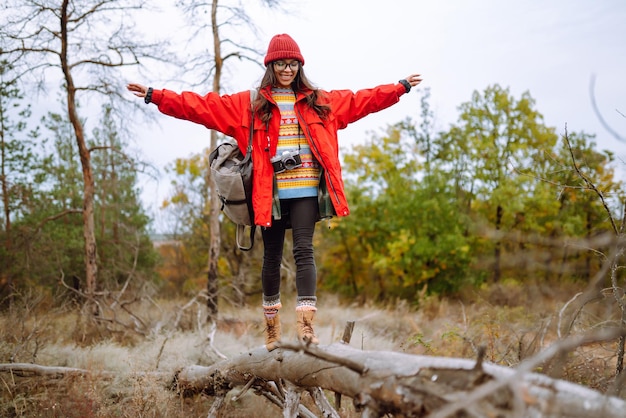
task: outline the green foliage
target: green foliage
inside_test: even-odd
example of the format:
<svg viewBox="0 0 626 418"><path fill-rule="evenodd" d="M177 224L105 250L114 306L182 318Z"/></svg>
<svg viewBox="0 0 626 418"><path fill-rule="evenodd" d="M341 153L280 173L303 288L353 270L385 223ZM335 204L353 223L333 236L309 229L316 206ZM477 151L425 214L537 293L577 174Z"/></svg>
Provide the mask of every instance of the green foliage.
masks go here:
<svg viewBox="0 0 626 418"><path fill-rule="evenodd" d="M465 235L468 219L458 211L454 191L440 172L424 177L419 173L422 165L416 143L396 126L389 128L387 137L371 140L345 156L345 167L347 174L347 190L353 213L325 235L331 243L326 251L336 254L349 251L349 263L324 263L324 285L351 295L359 294L381 300L396 297L414 300L425 284L435 292L449 292L457 289L466 282L471 255L470 242Z"/></svg>
<svg viewBox="0 0 626 418"><path fill-rule="evenodd" d="M0 273L0 295L8 291L3 286L13 287L13 280L18 271L15 261L15 233L13 223L23 215L24 207L33 199L32 170L37 163L37 156L34 150L34 140L38 135L37 130L27 132L28 126L26 122L31 115L30 106L23 103L24 96L18 87L15 81L10 79L11 66L4 61L0 63L0 201L3 210L0 214L0 240L3 244L0 248L0 265L4 267Z"/></svg>
<svg viewBox="0 0 626 418"><path fill-rule="evenodd" d="M84 267L83 260L82 220L78 209L82 207L81 177L72 142L71 130L68 121L61 115L52 113L42 119L42 127L46 129L38 153L38 164L31 169L33 197L21 206L21 212L14 222L14 250L16 275L20 278L20 286L40 286L51 288L58 286L58 279L60 274L70 277L81 278ZM47 148L48 140L52 141L51 146Z"/></svg>
<svg viewBox="0 0 626 418"><path fill-rule="evenodd" d="M139 274L149 278L157 260L157 256L148 234L149 218L145 213L141 205L134 162L123 151L128 148L118 133L119 131L111 116L112 108L104 105L101 124L93 132L92 150L99 144L98 150L93 151L92 161L96 185L95 200L96 237L98 242L99 256L99 280L106 288L113 284L123 284L132 274Z"/></svg>
<svg viewBox="0 0 626 418"><path fill-rule="evenodd" d="M591 251L578 251L563 243L611 230L610 218L619 219L624 184L614 180L612 153L596 151L593 138L584 134L571 134L560 144L554 128L545 126L531 96L526 92L518 99L496 84L473 94L471 101L461 105L458 123L445 132L434 133L427 90L422 98L421 124L417 126L409 119L389 128L385 136L372 138L363 145L356 146L344 156L344 171L352 216L332 222L333 229L324 232L320 267L322 287L364 301L369 299L388 300L399 297L419 303L420 291L425 285L432 293L451 293L468 285L481 283L490 275L498 280L510 278L523 282L529 274L519 265L541 266L545 280L561 280L572 277L588 278L601 267ZM598 197L598 190L604 197L604 203ZM607 217L606 209L612 210L612 216Z"/></svg>
<svg viewBox="0 0 626 418"><path fill-rule="evenodd" d="M563 170L563 165L552 155L558 142L553 128L545 127L541 114L534 109L534 101L528 93L523 93L520 99L513 98L507 90L496 85L488 87L482 94L475 91L471 101L461 105L459 122L437 140L439 167L455 177L455 182L467 200L463 206L471 210L467 213L480 223L476 233L496 237L485 242L493 253L491 264L492 276L495 281L512 273L503 262L519 252L534 247L524 242L527 235L547 233L559 238L565 230L577 236L584 236L575 224L581 221L580 215L590 212L578 205L576 212L558 213L563 209L549 196L559 192L546 186L546 181L559 181L558 176L568 172L575 175L571 170ZM554 259L562 259L558 254ZM564 165L571 167L571 162Z"/></svg>
<svg viewBox="0 0 626 418"><path fill-rule="evenodd" d="M30 198L21 202L19 213L14 211L13 226L12 265L17 287L35 286L58 292L60 276L72 286L80 286L84 273L84 247L82 210L82 175L74 140L73 132L67 117L61 114L50 113L40 121L45 133L36 154L32 156L27 177L30 183ZM91 142L96 189L95 201L100 279L100 286L109 289L123 283L130 277L153 278L157 257L148 235L149 218L145 215L139 200L139 192L136 188L136 173L133 162L122 152L126 147L117 134L118 130L110 117L110 108L104 107L100 126L94 132L94 138Z"/></svg>

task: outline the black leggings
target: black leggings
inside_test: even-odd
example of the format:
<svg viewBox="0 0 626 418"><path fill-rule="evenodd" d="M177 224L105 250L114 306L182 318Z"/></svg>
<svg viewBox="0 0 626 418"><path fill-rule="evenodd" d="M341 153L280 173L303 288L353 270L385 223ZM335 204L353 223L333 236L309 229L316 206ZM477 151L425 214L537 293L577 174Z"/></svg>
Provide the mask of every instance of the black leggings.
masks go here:
<svg viewBox="0 0 626 418"><path fill-rule="evenodd" d="M281 220L274 220L271 228L262 228L262 234L264 245L264 254L262 272L262 286L264 296L272 297L280 294L280 272L287 220L291 223L293 239L293 254L296 265L296 287L298 296L315 296L317 276L314 257L313 238L315 226L319 213L317 197L303 198L281 200Z"/></svg>

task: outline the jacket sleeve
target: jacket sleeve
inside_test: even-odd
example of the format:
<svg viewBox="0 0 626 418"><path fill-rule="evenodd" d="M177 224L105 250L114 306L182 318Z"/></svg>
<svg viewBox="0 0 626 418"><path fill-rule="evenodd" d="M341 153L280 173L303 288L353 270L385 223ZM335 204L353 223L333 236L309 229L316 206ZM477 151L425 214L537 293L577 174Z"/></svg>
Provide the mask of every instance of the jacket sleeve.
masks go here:
<svg viewBox="0 0 626 418"><path fill-rule="evenodd" d="M334 90L326 93L332 110L333 117L335 118L338 129L343 129L349 124L354 122L370 114L387 108L398 102L401 95L406 93L405 87L401 84L388 84L369 89L365 89L354 92L347 90Z"/></svg>
<svg viewBox="0 0 626 418"><path fill-rule="evenodd" d="M160 112L179 119L186 120L200 124L209 129L217 130L228 136L236 137L244 119L244 114L247 110L250 96L248 92L242 92L231 95L221 95L211 92L203 96L192 92L186 91L179 93L164 89L162 90L154 90L151 101L156 104Z"/></svg>

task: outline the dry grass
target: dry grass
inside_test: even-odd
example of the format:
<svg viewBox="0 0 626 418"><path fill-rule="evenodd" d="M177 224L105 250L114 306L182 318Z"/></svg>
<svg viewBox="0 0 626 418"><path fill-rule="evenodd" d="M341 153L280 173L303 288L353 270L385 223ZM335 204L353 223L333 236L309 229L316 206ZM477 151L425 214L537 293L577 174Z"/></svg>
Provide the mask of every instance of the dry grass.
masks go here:
<svg viewBox="0 0 626 418"><path fill-rule="evenodd" d="M59 379L0 374L0 416L15 417L205 417L213 399L201 396L183 400L167 388L175 370L193 364L210 364L219 360L218 354L206 345L206 331L198 328L198 318L204 318L203 308L198 304L184 312L175 330L168 327L185 301L163 301L143 306L143 316L154 330L148 337L139 338L131 332L88 331L75 310L54 310L41 299L26 297L12 310L0 315L0 362L26 362L52 366L67 366L96 371L114 371L115 378L103 377L97 374ZM505 283L488 289L468 291L455 300L424 296L417 310L402 302L385 307L346 305L332 296L320 296L317 327L322 345L341 340L346 321L356 320L351 346L368 350L384 350L439 356L473 358L477 346L486 346L488 360L502 365L513 366L556 341L559 313L568 300L580 290L573 286L558 288ZM544 364L540 370L603 391L608 389L615 367L616 344L597 345L579 349L557 363ZM257 305L247 308L221 307L221 318L215 338L215 348L225 356L235 356L249 348L263 345L261 309ZM280 415L278 409L255 395L249 394L236 401L228 403L222 416L239 417ZM616 313L602 300L582 312L574 326L573 332L580 332L611 319ZM286 339L295 337L295 311L286 299L281 314ZM344 400L343 416L354 416L349 400Z"/></svg>

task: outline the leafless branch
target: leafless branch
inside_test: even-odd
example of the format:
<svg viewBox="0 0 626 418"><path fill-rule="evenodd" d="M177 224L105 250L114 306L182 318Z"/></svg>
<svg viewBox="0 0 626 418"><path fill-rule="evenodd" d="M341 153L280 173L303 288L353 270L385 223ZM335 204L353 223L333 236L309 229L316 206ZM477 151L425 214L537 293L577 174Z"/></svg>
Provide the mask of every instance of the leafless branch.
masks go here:
<svg viewBox="0 0 626 418"><path fill-rule="evenodd" d="M40 221L35 229L35 233L41 230L47 223L61 218L70 214L78 213L82 213L82 210L78 209L67 209L57 214L47 217Z"/></svg>
<svg viewBox="0 0 626 418"><path fill-rule="evenodd" d="M616 234L619 232L607 203L605 199L604 195L587 176L584 175L581 171L576 160L571 144L568 136L567 127L566 125L565 130L564 139L568 148L572 160L572 164L575 170L578 175L585 183L590 190L593 190L600 199L606 211L611 224L613 229Z"/></svg>
<svg viewBox="0 0 626 418"><path fill-rule="evenodd" d="M596 79L595 75L592 75L590 81L590 97L593 110L601 124L604 128L608 132L616 139L622 142L626 142L626 138L620 135L606 122L598 108L595 98L595 83ZM624 116L623 114L616 110L620 115Z"/></svg>

